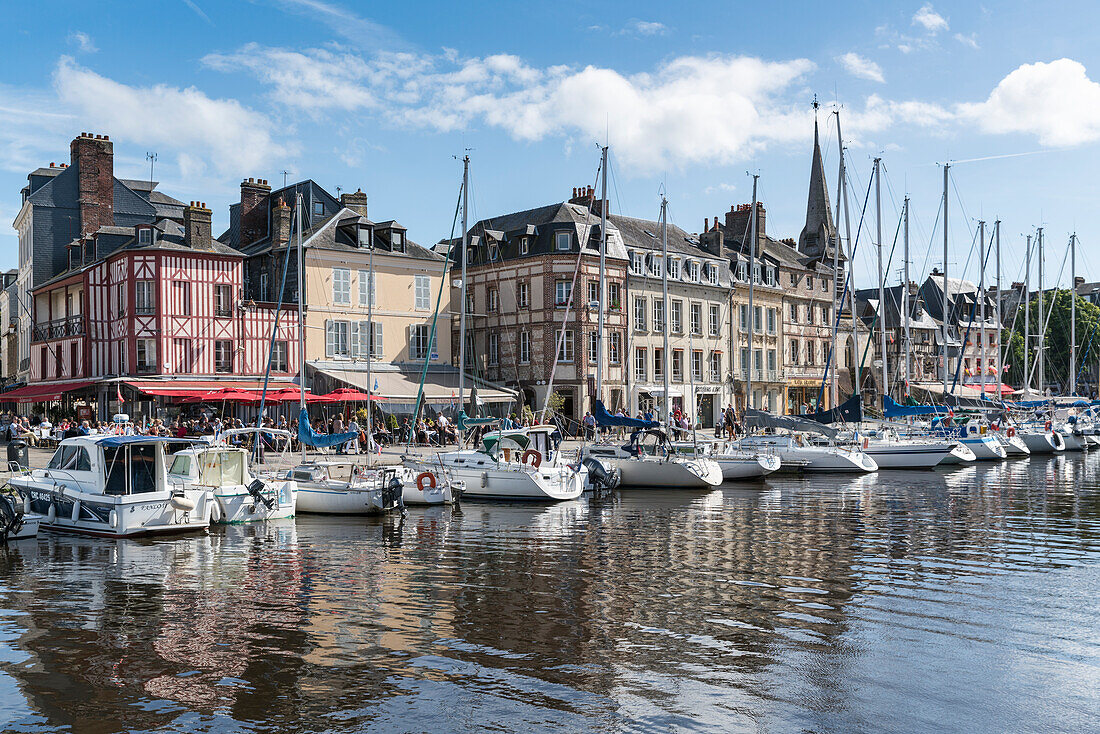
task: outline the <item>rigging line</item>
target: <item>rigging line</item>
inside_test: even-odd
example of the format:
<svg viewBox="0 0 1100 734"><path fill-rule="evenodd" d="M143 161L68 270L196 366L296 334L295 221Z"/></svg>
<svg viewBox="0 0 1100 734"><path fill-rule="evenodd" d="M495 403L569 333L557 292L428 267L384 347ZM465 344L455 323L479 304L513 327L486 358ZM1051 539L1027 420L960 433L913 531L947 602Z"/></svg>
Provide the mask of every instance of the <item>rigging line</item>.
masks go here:
<svg viewBox="0 0 1100 734"><path fill-rule="evenodd" d="M928 272L929 263L932 256L932 250L935 243L936 231L940 221L941 216L943 212L944 198L941 194L939 198L939 204L934 222L930 232L928 245L926 249L925 256L922 266L919 272L924 273Z"/></svg>
<svg viewBox="0 0 1100 734"><path fill-rule="evenodd" d="M1054 287L1052 295L1051 303L1043 322L1042 331L1043 336L1032 365L1032 370L1036 369L1037 364L1040 351L1046 348L1046 337L1050 319L1053 312L1058 289ZM1064 270L1069 254L1069 248L1067 246L1060 269L1054 283L1059 281ZM1039 299L1040 311L1039 316L1042 317L1042 311L1045 304L1045 295L1041 290L1038 295ZM1044 386L1040 386L1040 392L1044 391Z"/></svg>

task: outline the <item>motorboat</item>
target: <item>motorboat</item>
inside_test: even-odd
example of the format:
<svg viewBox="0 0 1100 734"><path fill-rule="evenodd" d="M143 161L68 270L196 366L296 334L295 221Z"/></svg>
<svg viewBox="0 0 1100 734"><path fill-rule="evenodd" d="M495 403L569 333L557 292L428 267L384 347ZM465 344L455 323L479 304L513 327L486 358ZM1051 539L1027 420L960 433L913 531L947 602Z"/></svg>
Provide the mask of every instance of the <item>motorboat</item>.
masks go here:
<svg viewBox="0 0 1100 734"><path fill-rule="evenodd" d="M303 462L284 473L284 479L293 481L297 487L297 512L302 513L344 515L377 515L403 509L404 482L410 471L402 466L363 466L352 460L317 460Z"/></svg>
<svg viewBox="0 0 1100 734"><path fill-rule="evenodd" d="M673 442L674 449L678 455L700 456L714 460L721 468L723 480L728 481L750 480L762 478L779 470L781 466L781 461L778 455L755 448L742 448L737 441L718 442L714 441L701 441L697 443L691 442Z"/></svg>
<svg viewBox="0 0 1100 734"><path fill-rule="evenodd" d="M168 473L169 485L183 488L192 487L208 489L216 502L211 512L211 521L215 523L237 523L294 517L297 495L297 484L291 479L258 476L250 470L249 453L246 449L218 442L214 444L196 443L171 455Z"/></svg>
<svg viewBox="0 0 1100 734"><path fill-rule="evenodd" d="M634 430L628 444L600 443L582 447L582 457L595 459L620 472L620 488L645 489L659 488L674 489L693 489L718 487L723 481L723 469L713 457L678 454L663 427Z"/></svg>
<svg viewBox="0 0 1100 734"><path fill-rule="evenodd" d="M781 459L781 470L816 472L851 472L862 473L876 471L879 467L875 460L855 446L845 446L818 439L812 439L801 433L754 434L741 439L742 445L771 450Z"/></svg>
<svg viewBox="0 0 1100 734"><path fill-rule="evenodd" d="M440 464L413 457L403 457L403 485L402 502L406 506L453 504L459 500L465 488L464 482L456 479Z"/></svg>
<svg viewBox="0 0 1100 734"><path fill-rule="evenodd" d="M70 437L61 442L46 468L28 471L11 477L8 483L23 495L25 513L42 515L41 528L109 537L123 537L204 530L208 527L217 503L208 487L169 484L166 447L185 446L188 442L175 438L116 435Z"/></svg>
<svg viewBox="0 0 1100 734"><path fill-rule="evenodd" d="M587 469L582 465L572 466L565 463L558 449L560 435L554 425L539 425L526 428L494 430L483 435L480 449L462 449L435 454L435 462L447 475L464 484L463 498L541 501L558 501L575 499L581 496L587 483Z"/></svg>

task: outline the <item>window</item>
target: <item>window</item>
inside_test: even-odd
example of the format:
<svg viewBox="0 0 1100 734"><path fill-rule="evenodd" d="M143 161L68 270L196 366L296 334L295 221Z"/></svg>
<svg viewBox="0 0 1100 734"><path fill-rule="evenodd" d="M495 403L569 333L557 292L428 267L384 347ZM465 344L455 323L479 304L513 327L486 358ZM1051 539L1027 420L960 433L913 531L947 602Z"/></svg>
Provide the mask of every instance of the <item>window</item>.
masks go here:
<svg viewBox="0 0 1100 734"><path fill-rule="evenodd" d="M702 305L699 303L690 303L690 330L692 335L702 335Z"/></svg>
<svg viewBox="0 0 1100 734"><path fill-rule="evenodd" d="M594 305L598 305L600 300L599 293L599 281L594 279L587 282L587 304L591 306Z"/></svg>
<svg viewBox="0 0 1100 734"><path fill-rule="evenodd" d="M323 201L314 201L312 207L313 215L318 216L322 216L324 213L324 205Z"/></svg>
<svg viewBox="0 0 1100 734"><path fill-rule="evenodd" d="M155 313L155 283L151 280L139 280L135 282L135 310L137 315L150 315Z"/></svg>
<svg viewBox="0 0 1100 734"><path fill-rule="evenodd" d="M404 233L400 231L393 231L391 237L391 251L401 253L405 252L404 237Z"/></svg>
<svg viewBox="0 0 1100 734"><path fill-rule="evenodd" d="M156 371L156 340L149 338L140 338L136 340L137 363L136 368L139 373L147 373Z"/></svg>
<svg viewBox="0 0 1100 734"><path fill-rule="evenodd" d="M798 305L794 303L790 303L790 319L791 323L798 324Z"/></svg>
<svg viewBox="0 0 1100 734"><path fill-rule="evenodd" d="M777 286L776 274L774 266L770 265L766 265L765 274L765 283L769 286Z"/></svg>
<svg viewBox="0 0 1100 734"><path fill-rule="evenodd" d="M531 359L530 348L530 337L529 332L525 331L519 332L519 362L522 364L529 364Z"/></svg>
<svg viewBox="0 0 1100 734"><path fill-rule="evenodd" d="M763 307L759 306L755 306L753 310L753 331L760 334L763 330Z"/></svg>
<svg viewBox="0 0 1100 734"><path fill-rule="evenodd" d="M525 281L522 281L517 284L517 303L520 308L528 308L530 305L530 288L529 283Z"/></svg>
<svg viewBox="0 0 1100 734"><path fill-rule="evenodd" d="M650 259L650 270L651 274L657 277L662 277L662 259L657 255L653 255Z"/></svg>
<svg viewBox="0 0 1100 734"><path fill-rule="evenodd" d="M612 311L621 311L621 291L620 284L611 282L607 283L608 295L608 309Z"/></svg>
<svg viewBox="0 0 1100 734"><path fill-rule="evenodd" d="M192 340L180 338L173 338L173 347L177 358L176 367L176 372L180 374L190 374L193 370L192 347Z"/></svg>
<svg viewBox="0 0 1100 734"><path fill-rule="evenodd" d="M597 363L598 359L599 343L598 334L594 331L588 333L588 346L587 344L588 361L594 365Z"/></svg>
<svg viewBox="0 0 1100 734"><path fill-rule="evenodd" d="M376 297L375 293L376 279L376 274L373 276L368 270L359 270L357 274L358 276L358 303L360 308L372 307L376 306ZM350 281L347 288L346 300L342 302L350 304ZM335 274L336 270L334 270L334 295L335 293ZM350 271L343 271L348 274L350 280ZM336 303L342 303L337 300Z"/></svg>
<svg viewBox="0 0 1100 734"><path fill-rule="evenodd" d="M665 329L664 306L664 300L656 299L653 304L654 305L653 324L653 330L659 333L663 333Z"/></svg>
<svg viewBox="0 0 1100 734"><path fill-rule="evenodd" d="M757 285L762 284L762 268L760 263L754 263L753 268L753 283Z"/></svg>
<svg viewBox="0 0 1100 734"><path fill-rule="evenodd" d="M716 285L718 282L719 268L718 264L714 263L708 265L707 270L707 276L709 283Z"/></svg>
<svg viewBox="0 0 1100 734"><path fill-rule="evenodd" d="M821 288L822 292L828 292L829 288L829 281L823 277L821 280Z"/></svg>
<svg viewBox="0 0 1100 734"><path fill-rule="evenodd" d="M224 318L232 316L232 287L228 285L215 285L215 316Z"/></svg>
<svg viewBox="0 0 1100 734"><path fill-rule="evenodd" d="M749 323L748 308L747 304L739 304L739 320L740 330L746 333L749 329Z"/></svg>
<svg viewBox="0 0 1100 734"><path fill-rule="evenodd" d="M350 344L352 357L376 359L382 358L382 324L363 320L351 323L351 337Z"/></svg>
<svg viewBox="0 0 1100 734"><path fill-rule="evenodd" d="M564 339L559 341L558 362L571 363L574 361L574 333L571 329L564 332Z"/></svg>
<svg viewBox="0 0 1100 734"><path fill-rule="evenodd" d="M790 343L790 360L792 365L798 365L800 362L800 349L799 340L793 338Z"/></svg>
<svg viewBox="0 0 1100 734"><path fill-rule="evenodd" d="M700 274L700 263L697 261L690 261L688 268L688 277L691 282L698 282Z"/></svg>
<svg viewBox="0 0 1100 734"><path fill-rule="evenodd" d="M679 382L683 381L683 349L674 349L672 353L672 380Z"/></svg>
<svg viewBox="0 0 1100 734"><path fill-rule="evenodd" d="M678 334L683 332L682 315L682 302L674 299L670 304L670 311L671 331Z"/></svg>
<svg viewBox="0 0 1100 734"><path fill-rule="evenodd" d="M272 346L271 361L271 367L274 372L289 372L289 346L287 341L275 341Z"/></svg>
<svg viewBox="0 0 1100 734"><path fill-rule="evenodd" d="M148 228L140 228L138 231L138 241L139 245L149 245L152 241L152 231Z"/></svg>
<svg viewBox="0 0 1100 734"><path fill-rule="evenodd" d="M84 447L67 445L58 448L48 464L48 468L72 471L91 471L90 455Z"/></svg>
<svg viewBox="0 0 1100 734"><path fill-rule="evenodd" d="M750 369L749 354L749 349L743 347L740 351L740 362L742 374L744 377L748 374Z"/></svg>
<svg viewBox="0 0 1100 734"><path fill-rule="evenodd" d="M350 357L350 321L326 320L325 325L326 334L325 351L326 357Z"/></svg>
<svg viewBox="0 0 1100 734"><path fill-rule="evenodd" d="M488 288L488 295L487 312L497 312L499 308L499 303L498 288Z"/></svg>
<svg viewBox="0 0 1100 734"><path fill-rule="evenodd" d="M774 373L777 368L777 353L775 349L769 349L767 356L767 368L770 372Z"/></svg>
<svg viewBox="0 0 1100 734"><path fill-rule="evenodd" d="M821 308L821 313L822 323L828 325L830 322L830 306L822 305Z"/></svg>
<svg viewBox="0 0 1100 734"><path fill-rule="evenodd" d="M747 282L748 278L748 272L747 263L744 261L739 261L737 265L737 279L741 282Z"/></svg>
<svg viewBox="0 0 1100 734"><path fill-rule="evenodd" d="M634 370L634 376L636 381L646 381L648 372L647 351L645 347L639 347L635 349Z"/></svg>
<svg viewBox="0 0 1100 734"><path fill-rule="evenodd" d="M813 288L814 279L812 275L806 275L806 282L807 290L812 290Z"/></svg>
<svg viewBox="0 0 1100 734"><path fill-rule="evenodd" d="M815 350L813 341L807 341L805 353L807 366L813 366L815 362Z"/></svg>
<svg viewBox="0 0 1100 734"><path fill-rule="evenodd" d="M622 335L619 331L612 331L608 336L608 364L617 365L621 364L621 357Z"/></svg>
<svg viewBox="0 0 1100 734"><path fill-rule="evenodd" d="M410 327L410 343L409 347L411 359L418 360L422 360L429 357L435 348L435 344L430 342L431 332L431 328L429 324L415 324ZM378 335L377 353L381 356L381 325L379 324Z"/></svg>
<svg viewBox="0 0 1100 734"><path fill-rule="evenodd" d="M189 316L192 312L191 305L191 283L188 281L173 281L173 296L175 301L174 310L177 314Z"/></svg>
<svg viewBox="0 0 1100 734"><path fill-rule="evenodd" d="M571 233L567 232L557 232L555 235L555 249L558 251L569 251L571 248Z"/></svg>
<svg viewBox="0 0 1100 734"><path fill-rule="evenodd" d="M763 367L763 353L761 349L755 349L753 353L753 367L757 372L762 371Z"/></svg>
<svg viewBox="0 0 1100 734"><path fill-rule="evenodd" d="M715 351L710 354L710 377L711 381L721 381L722 365L722 352Z"/></svg>
<svg viewBox="0 0 1100 734"><path fill-rule="evenodd" d="M488 258L489 262L496 262L500 260L500 249L498 243L490 243L488 246Z"/></svg>
<svg viewBox="0 0 1100 734"><path fill-rule="evenodd" d="M351 301L350 296L350 270L346 268L333 268L332 273L333 302L337 304L346 304L350 305ZM361 272L361 282L363 280L362 275L365 274Z"/></svg>
<svg viewBox="0 0 1100 734"><path fill-rule="evenodd" d="M647 305L645 297L634 297L634 329L637 331L645 331L647 319Z"/></svg>
<svg viewBox="0 0 1100 734"><path fill-rule="evenodd" d="M499 333L495 332L488 332L488 365L499 365Z"/></svg>
<svg viewBox="0 0 1100 734"><path fill-rule="evenodd" d="M469 315L473 315L475 312L475 294L472 288L466 293L466 313Z"/></svg>
<svg viewBox="0 0 1100 734"><path fill-rule="evenodd" d="M792 287L796 285L797 279L795 273L791 272L789 275L789 279L790 285Z"/></svg>
<svg viewBox="0 0 1100 734"><path fill-rule="evenodd" d="M712 304L709 308L709 334L713 337L717 337L720 335L721 323L721 311L719 305Z"/></svg>
<svg viewBox="0 0 1100 734"><path fill-rule="evenodd" d="M232 372L233 364L233 342L228 340L215 340L215 372L222 373L228 373Z"/></svg>
<svg viewBox="0 0 1100 734"><path fill-rule="evenodd" d="M772 335L776 334L777 326L777 309L773 308L767 308L767 333Z"/></svg>
<svg viewBox="0 0 1100 734"><path fill-rule="evenodd" d="M414 275L414 308L418 310L429 310L431 306L430 277L426 275Z"/></svg>
<svg viewBox="0 0 1100 734"><path fill-rule="evenodd" d="M260 274L259 283L259 299L266 302L269 298L268 283L269 285L268 274L265 272Z"/></svg>
<svg viewBox="0 0 1100 734"><path fill-rule="evenodd" d="M556 307L563 308L569 304L571 297L572 282L568 280L559 280L555 282L555 303Z"/></svg>
<svg viewBox="0 0 1100 734"><path fill-rule="evenodd" d="M680 258L669 256L668 261L668 277L671 279L679 279L681 275L681 263Z"/></svg>
<svg viewBox="0 0 1100 734"><path fill-rule="evenodd" d="M369 247L371 244L371 228L366 226L361 226L356 228L356 242L359 247Z"/></svg>
<svg viewBox="0 0 1100 734"><path fill-rule="evenodd" d="M644 254L639 252L631 252L631 273L637 275L644 275Z"/></svg>
<svg viewBox="0 0 1100 734"><path fill-rule="evenodd" d="M693 350L691 356L691 361L692 375L694 380L699 381L703 381L703 374L704 352Z"/></svg>
<svg viewBox="0 0 1100 734"><path fill-rule="evenodd" d="M654 348L653 352L654 360L654 381L663 380L665 372L664 357L664 352L663 348Z"/></svg>
<svg viewBox="0 0 1100 734"><path fill-rule="evenodd" d="M529 252L529 239L526 237L521 237L519 240L519 255L527 255Z"/></svg>

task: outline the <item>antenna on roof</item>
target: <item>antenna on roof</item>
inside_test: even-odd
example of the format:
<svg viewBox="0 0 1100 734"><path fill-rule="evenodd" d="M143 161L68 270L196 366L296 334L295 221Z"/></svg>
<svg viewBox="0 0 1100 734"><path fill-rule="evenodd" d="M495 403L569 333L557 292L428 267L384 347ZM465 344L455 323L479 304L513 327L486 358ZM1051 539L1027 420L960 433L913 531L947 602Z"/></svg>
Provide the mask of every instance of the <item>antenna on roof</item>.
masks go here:
<svg viewBox="0 0 1100 734"><path fill-rule="evenodd" d="M337 198L339 199L341 195L342 189L341 185L340 187L338 184L335 188L337 194Z"/></svg>
<svg viewBox="0 0 1100 734"><path fill-rule="evenodd" d="M156 152L147 152L146 158L150 163L150 175L149 179L150 183L150 193L152 192L153 184L153 179L154 175L153 172L153 168L154 164L158 157Z"/></svg>
<svg viewBox="0 0 1100 734"><path fill-rule="evenodd" d="M284 181L283 182L284 189L287 185L287 177L289 173L289 171L284 170L280 173L282 173Z"/></svg>

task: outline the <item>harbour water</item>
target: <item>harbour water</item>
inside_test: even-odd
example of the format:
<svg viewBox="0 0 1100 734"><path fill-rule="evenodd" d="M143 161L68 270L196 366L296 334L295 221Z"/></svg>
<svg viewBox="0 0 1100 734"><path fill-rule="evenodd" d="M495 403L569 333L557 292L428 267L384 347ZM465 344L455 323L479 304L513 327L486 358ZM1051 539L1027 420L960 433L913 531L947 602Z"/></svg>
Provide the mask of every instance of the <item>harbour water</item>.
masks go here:
<svg viewBox="0 0 1100 734"><path fill-rule="evenodd" d="M214 529L208 535L137 541L96 540L45 534L0 551L0 732L212 731L345 732L368 731L967 731L1096 731L1100 711L1100 456L1072 455L932 471L783 478L707 492L622 492L604 500L544 506L464 503L460 515L445 508L411 510L407 520L317 517Z"/></svg>

